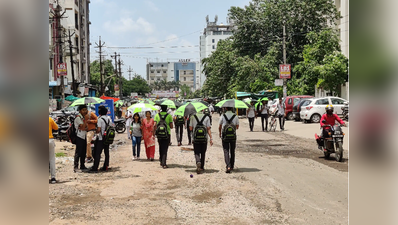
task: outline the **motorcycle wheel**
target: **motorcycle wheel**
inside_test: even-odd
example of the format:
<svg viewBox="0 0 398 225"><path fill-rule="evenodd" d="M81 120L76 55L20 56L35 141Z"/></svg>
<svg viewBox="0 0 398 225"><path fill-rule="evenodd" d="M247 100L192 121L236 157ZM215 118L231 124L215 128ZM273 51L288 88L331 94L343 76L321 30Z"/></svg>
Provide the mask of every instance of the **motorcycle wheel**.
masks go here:
<svg viewBox="0 0 398 225"><path fill-rule="evenodd" d="M117 123L115 130L116 128L117 133L124 133L126 129L125 124L121 123L119 123L118 125Z"/></svg>
<svg viewBox="0 0 398 225"><path fill-rule="evenodd" d="M337 162L342 162L343 156L343 149L342 144L341 142L337 142L336 145L336 150L335 157Z"/></svg>
<svg viewBox="0 0 398 225"><path fill-rule="evenodd" d="M325 159L329 159L330 155L330 153L328 152L324 152L324 155Z"/></svg>

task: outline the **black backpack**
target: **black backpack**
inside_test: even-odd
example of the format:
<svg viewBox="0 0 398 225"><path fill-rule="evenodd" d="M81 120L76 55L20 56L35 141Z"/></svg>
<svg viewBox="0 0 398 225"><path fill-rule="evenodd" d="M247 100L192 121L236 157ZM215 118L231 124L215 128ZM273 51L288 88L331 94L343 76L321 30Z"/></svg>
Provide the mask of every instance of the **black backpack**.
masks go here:
<svg viewBox="0 0 398 225"><path fill-rule="evenodd" d="M193 135L193 142L196 143L207 143L207 128L203 123L207 115L204 115L202 119L201 118L200 122L197 116L198 115L194 115L195 119L196 119L197 123L194 130Z"/></svg>
<svg viewBox="0 0 398 225"><path fill-rule="evenodd" d="M106 126L105 128L105 132L103 136L103 141L105 145L109 145L113 143L114 142L115 134L116 136L116 131L114 126L110 125L109 124L102 116L101 119L105 122Z"/></svg>
<svg viewBox="0 0 398 225"><path fill-rule="evenodd" d="M67 136L68 136L69 140L72 144L76 144L77 135L77 131L75 125L74 126L74 121L77 116L72 119L71 118L71 123L69 127L66 132Z"/></svg>
<svg viewBox="0 0 398 225"><path fill-rule="evenodd" d="M177 116L176 120L176 124L181 125L183 125L185 121L183 116Z"/></svg>
<svg viewBox="0 0 398 225"><path fill-rule="evenodd" d="M158 124L157 125L156 131L156 135L158 139L168 139L169 137L166 121L165 121L167 117L170 114L166 113L165 115L162 115L159 113L160 120Z"/></svg>
<svg viewBox="0 0 398 225"><path fill-rule="evenodd" d="M236 141L236 127L232 122L236 115L234 115L228 120L227 116L224 113L224 118L227 122L228 123L224 126L222 134L222 140L225 142L231 142Z"/></svg>

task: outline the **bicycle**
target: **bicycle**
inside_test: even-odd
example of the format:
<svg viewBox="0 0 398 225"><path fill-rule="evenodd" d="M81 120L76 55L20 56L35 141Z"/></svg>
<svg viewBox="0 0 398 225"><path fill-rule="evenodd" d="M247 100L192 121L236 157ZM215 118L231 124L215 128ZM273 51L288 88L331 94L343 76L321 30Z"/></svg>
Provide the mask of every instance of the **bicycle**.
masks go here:
<svg viewBox="0 0 398 225"><path fill-rule="evenodd" d="M274 114L271 114L269 125L269 131L271 131L275 132L276 130L277 124L277 120L275 114L276 116L276 113L272 113Z"/></svg>

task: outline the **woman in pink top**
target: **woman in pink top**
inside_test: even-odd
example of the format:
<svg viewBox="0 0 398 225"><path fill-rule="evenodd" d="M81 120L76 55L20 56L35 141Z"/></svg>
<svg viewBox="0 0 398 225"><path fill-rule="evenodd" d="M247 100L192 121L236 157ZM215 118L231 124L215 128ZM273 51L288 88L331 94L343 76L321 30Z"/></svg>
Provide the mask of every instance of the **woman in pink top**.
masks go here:
<svg viewBox="0 0 398 225"><path fill-rule="evenodd" d="M146 113L146 118L143 119L142 124L143 137L146 150L146 153L148 160L154 161L155 147L154 127L154 121L151 117L151 113L152 112L148 111Z"/></svg>

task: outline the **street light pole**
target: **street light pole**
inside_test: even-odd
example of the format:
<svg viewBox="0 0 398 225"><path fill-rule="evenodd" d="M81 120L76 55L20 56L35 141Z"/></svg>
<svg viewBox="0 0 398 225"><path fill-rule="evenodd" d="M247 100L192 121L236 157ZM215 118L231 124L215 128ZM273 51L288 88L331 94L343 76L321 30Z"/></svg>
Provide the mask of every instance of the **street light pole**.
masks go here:
<svg viewBox="0 0 398 225"><path fill-rule="evenodd" d="M76 94L75 85L74 70L73 55L72 50L73 46L72 45L70 29L68 31L69 41L68 39L69 44L70 58L71 67L72 81L72 95L76 97L77 97Z"/></svg>
<svg viewBox="0 0 398 225"><path fill-rule="evenodd" d="M285 25L283 25L283 63L286 64L286 49L285 34L286 36L285 31ZM285 78L283 78L283 97L286 98L287 96L287 79Z"/></svg>

